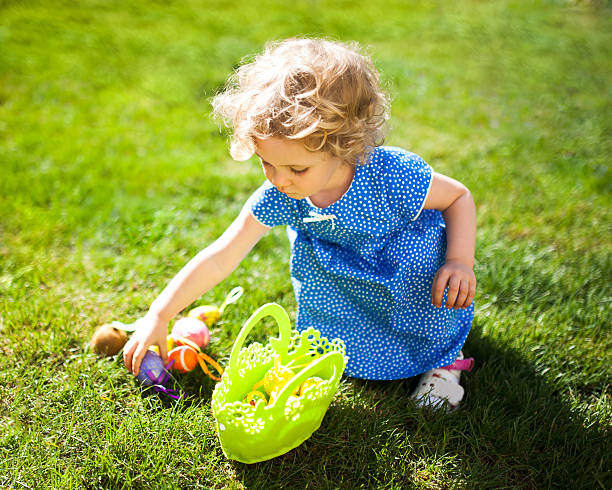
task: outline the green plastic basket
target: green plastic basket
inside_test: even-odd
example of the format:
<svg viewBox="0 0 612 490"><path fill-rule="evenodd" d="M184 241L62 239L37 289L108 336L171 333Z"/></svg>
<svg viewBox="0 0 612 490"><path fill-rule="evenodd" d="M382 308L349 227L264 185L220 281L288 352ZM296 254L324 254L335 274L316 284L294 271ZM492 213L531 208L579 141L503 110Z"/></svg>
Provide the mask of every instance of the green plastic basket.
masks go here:
<svg viewBox="0 0 612 490"><path fill-rule="evenodd" d="M309 328L301 333L291 329L289 316L279 304L270 303L261 307L251 315L240 332L233 346L228 367L213 392L211 404L222 449L227 458L246 463L254 463L277 457L298 446L312 435L319 427L336 391L347 361L345 343L338 338L330 342L314 328ZM261 401L254 406L243 401L245 396L273 365L276 356L280 356L281 363L285 365L293 360L309 354L320 356L296 374L280 391L272 404L268 405ZM276 320L280 333L279 338L271 338L266 346L256 342L243 349L247 336L257 323L268 315ZM322 378L322 382L305 389L301 397L290 396L306 379L315 376Z"/></svg>

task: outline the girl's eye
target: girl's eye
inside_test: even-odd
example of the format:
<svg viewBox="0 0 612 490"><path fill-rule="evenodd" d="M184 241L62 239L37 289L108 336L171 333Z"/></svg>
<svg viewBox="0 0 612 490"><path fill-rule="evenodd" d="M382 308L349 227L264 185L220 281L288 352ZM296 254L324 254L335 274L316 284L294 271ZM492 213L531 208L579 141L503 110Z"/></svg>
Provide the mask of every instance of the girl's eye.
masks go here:
<svg viewBox="0 0 612 490"><path fill-rule="evenodd" d="M290 168L290 171L295 174L300 174L304 173L309 169L307 168L299 170L294 168ZM266 161L262 159L261 162L264 167L269 167L272 165Z"/></svg>

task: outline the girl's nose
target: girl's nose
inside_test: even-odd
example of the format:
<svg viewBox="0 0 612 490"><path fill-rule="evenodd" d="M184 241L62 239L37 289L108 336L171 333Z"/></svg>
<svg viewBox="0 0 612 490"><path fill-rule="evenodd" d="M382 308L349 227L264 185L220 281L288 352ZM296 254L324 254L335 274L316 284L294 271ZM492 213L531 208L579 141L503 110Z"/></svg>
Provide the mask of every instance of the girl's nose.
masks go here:
<svg viewBox="0 0 612 490"><path fill-rule="evenodd" d="M275 171L269 173L268 178L273 185L277 188L282 189L289 186L291 182L288 175L284 172L277 170L273 170Z"/></svg>

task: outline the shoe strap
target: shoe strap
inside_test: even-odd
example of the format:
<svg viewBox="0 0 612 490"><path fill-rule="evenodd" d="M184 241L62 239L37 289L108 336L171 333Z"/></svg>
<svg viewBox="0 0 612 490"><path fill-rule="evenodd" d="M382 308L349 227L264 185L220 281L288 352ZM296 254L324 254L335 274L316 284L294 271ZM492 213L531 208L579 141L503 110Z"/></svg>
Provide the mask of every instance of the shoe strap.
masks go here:
<svg viewBox="0 0 612 490"><path fill-rule="evenodd" d="M440 369L451 370L472 371L475 363L474 358L467 358L465 359L460 359L456 360L453 364L446 366L438 368Z"/></svg>

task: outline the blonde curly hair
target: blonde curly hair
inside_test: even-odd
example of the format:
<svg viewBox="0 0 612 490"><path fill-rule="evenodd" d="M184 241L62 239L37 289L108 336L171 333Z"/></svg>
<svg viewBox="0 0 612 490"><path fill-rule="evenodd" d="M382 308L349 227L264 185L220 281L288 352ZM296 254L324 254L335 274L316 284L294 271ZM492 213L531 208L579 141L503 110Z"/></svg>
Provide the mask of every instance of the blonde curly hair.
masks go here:
<svg viewBox="0 0 612 490"><path fill-rule="evenodd" d="M214 113L233 129L230 153L235 160L247 160L255 151L255 138L279 137L301 141L307 150L327 152L347 163L365 164L368 149L383 143L385 123L389 116L388 98L380 88L378 74L370 58L362 53L356 43L344 43L322 39L294 38L266 45L263 53L237 69L230 77L224 91L216 95L212 101Z"/></svg>

